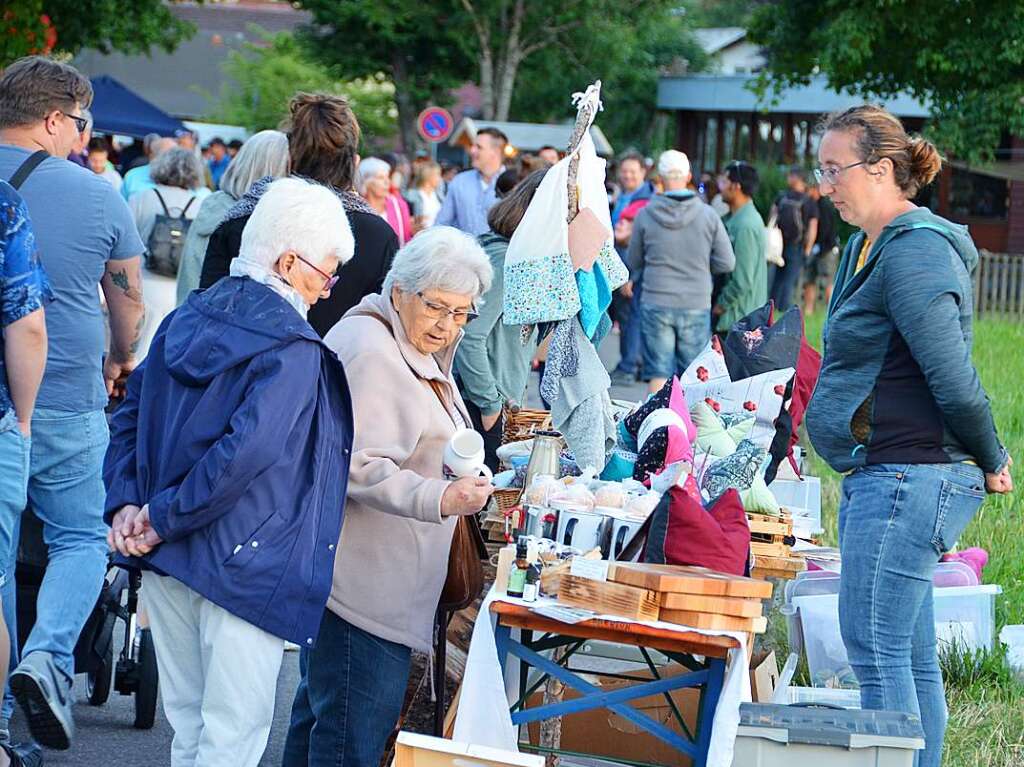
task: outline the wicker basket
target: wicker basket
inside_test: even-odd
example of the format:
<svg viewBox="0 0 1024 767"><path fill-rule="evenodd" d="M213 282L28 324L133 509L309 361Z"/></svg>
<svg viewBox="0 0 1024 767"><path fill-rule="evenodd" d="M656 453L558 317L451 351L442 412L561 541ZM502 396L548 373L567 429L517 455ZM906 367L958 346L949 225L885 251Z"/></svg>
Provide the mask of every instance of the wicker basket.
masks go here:
<svg viewBox="0 0 1024 767"><path fill-rule="evenodd" d="M504 411L504 423L502 439L503 444L531 439L535 431L551 430L551 417L550 412L545 410L523 409L512 410L506 407Z"/></svg>
<svg viewBox="0 0 1024 767"><path fill-rule="evenodd" d="M494 501L498 512L502 513L518 505L523 490L519 488L510 488L508 489L496 489L493 494Z"/></svg>

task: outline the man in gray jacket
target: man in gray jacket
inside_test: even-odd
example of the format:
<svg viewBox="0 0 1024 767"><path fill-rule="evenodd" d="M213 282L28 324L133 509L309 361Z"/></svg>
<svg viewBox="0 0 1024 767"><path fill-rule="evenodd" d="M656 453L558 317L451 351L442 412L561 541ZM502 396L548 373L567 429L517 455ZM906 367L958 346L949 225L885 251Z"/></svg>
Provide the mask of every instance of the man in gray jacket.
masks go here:
<svg viewBox="0 0 1024 767"><path fill-rule="evenodd" d="M712 276L731 272L735 265L735 257L724 225L713 209L687 188L691 175L687 155L671 149L659 156L658 169L666 191L656 196L636 217L627 257L631 281L642 282L643 292L640 305L643 342L643 373L652 392L659 390L669 378L682 372L705 346L712 335L710 321Z"/></svg>

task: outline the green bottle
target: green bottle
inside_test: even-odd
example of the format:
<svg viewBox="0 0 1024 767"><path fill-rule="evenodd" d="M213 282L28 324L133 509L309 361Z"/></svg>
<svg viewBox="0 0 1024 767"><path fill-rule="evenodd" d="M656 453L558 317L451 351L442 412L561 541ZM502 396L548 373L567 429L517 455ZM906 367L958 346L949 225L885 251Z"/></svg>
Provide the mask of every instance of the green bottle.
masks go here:
<svg viewBox="0 0 1024 767"><path fill-rule="evenodd" d="M529 566L527 559L528 555L528 548L526 538L520 537L517 543L516 559L510 572L507 595L513 597L522 598L524 594Z"/></svg>

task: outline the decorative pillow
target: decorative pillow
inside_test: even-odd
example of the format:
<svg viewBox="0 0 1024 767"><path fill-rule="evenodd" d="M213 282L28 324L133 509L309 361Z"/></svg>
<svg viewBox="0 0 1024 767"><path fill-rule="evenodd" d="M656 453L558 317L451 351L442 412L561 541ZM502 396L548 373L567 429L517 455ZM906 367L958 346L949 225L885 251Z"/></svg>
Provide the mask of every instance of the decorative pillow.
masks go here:
<svg viewBox="0 0 1024 767"><path fill-rule="evenodd" d="M698 402L691 410L691 416L697 428L697 438L694 449L718 457L724 457L734 452L738 443L748 437L756 419L752 412L729 414L717 414L707 402Z"/></svg>
<svg viewBox="0 0 1024 767"><path fill-rule="evenodd" d="M644 562L663 564L702 566L721 572L736 575L745 575L749 559L750 532L743 506L735 490L728 491L706 510L682 488L675 486L663 495L651 518L651 525L644 554Z"/></svg>
<svg viewBox="0 0 1024 767"><path fill-rule="evenodd" d="M787 368L782 370L772 371L734 382L727 379L692 384L685 387L685 400L695 403L703 402L721 417L746 418L753 413L755 419L747 438L767 450L775 435L776 429L775 421L780 413L787 383L793 376L793 368ZM730 419L727 429L733 425Z"/></svg>
<svg viewBox="0 0 1024 767"><path fill-rule="evenodd" d="M693 453L693 442L697 431L691 419L684 394L677 378L673 378L636 411L625 418L621 427L636 440L637 456L633 477L638 481L644 482L650 474L658 474L668 465L691 460Z"/></svg>
<svg viewBox="0 0 1024 767"><path fill-rule="evenodd" d="M756 479L761 476L761 470L768 456L767 449L756 444L749 439L741 441L734 453L726 457L718 458L708 455L694 457L694 466L702 496L713 503L729 489L735 489L740 492L747 490L752 487Z"/></svg>
<svg viewBox="0 0 1024 767"><path fill-rule="evenodd" d="M755 478L750 488L741 492L740 497L746 512L757 513L774 516L780 516L781 508L773 493L767 485L764 476L759 473Z"/></svg>

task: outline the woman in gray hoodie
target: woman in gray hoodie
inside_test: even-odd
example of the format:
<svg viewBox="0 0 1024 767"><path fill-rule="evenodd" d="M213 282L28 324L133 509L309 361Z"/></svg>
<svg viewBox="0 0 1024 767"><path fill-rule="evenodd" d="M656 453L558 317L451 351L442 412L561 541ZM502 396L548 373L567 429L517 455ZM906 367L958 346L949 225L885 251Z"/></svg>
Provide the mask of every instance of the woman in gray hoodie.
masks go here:
<svg viewBox="0 0 1024 767"><path fill-rule="evenodd" d="M179 307L191 292L199 287L200 277L209 239L228 211L249 189L256 180L268 176L275 178L286 177L289 172L289 156L288 137L278 130L265 130L257 133L246 141L228 167L221 180L220 190L205 198L187 233L177 277L177 303Z"/></svg>

